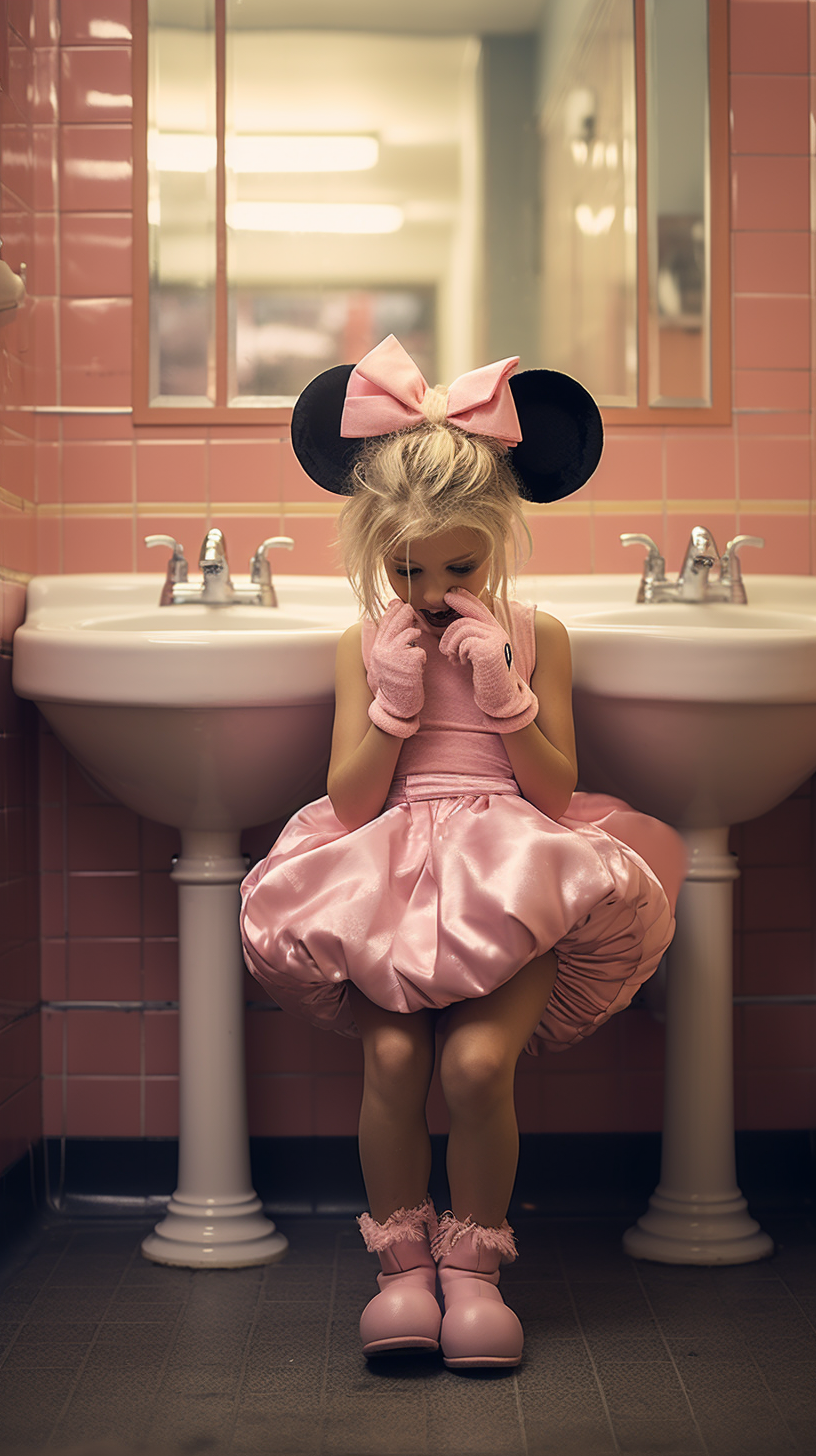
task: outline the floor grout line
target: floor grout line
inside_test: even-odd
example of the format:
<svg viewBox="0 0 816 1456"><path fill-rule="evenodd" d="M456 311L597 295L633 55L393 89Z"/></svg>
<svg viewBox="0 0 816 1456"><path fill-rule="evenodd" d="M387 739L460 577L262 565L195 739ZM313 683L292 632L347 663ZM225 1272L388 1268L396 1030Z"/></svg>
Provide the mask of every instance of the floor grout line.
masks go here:
<svg viewBox="0 0 816 1456"><path fill-rule="evenodd" d="M593 1376L601 1401L612 1439L615 1453L620 1453L621 1449L610 1411L606 1396L589 1342L581 1320L572 1286L559 1243L558 1247L561 1269L570 1302L578 1329L591 1365Z"/></svg>
<svg viewBox="0 0 816 1456"><path fill-rule="evenodd" d="M695 1430L698 1435L704 1456L711 1456L710 1449L697 1420L692 1401L670 1346L667 1340L647 1289L643 1282L640 1270L633 1260L634 1272L645 1301L668 1355L690 1414Z"/></svg>
<svg viewBox="0 0 816 1456"><path fill-rule="evenodd" d="M83 1375L86 1371L91 1353L97 1344L102 1326L116 1296L121 1289L128 1271L132 1268L138 1252L138 1247L133 1252L124 1267L117 1283L111 1293L103 1313L96 1322L96 1329L78 1369L70 1390L44 1444L44 1449L51 1446L60 1426L67 1414Z"/></svg>
<svg viewBox="0 0 816 1456"><path fill-rule="evenodd" d="M335 1235L330 1293L326 1324L323 1371L318 1406L320 1417L319 1430L318 1451L323 1451L327 1414L327 1395L333 1325L338 1280L340 1248L343 1232L341 1227Z"/></svg>
<svg viewBox="0 0 816 1456"><path fill-rule="evenodd" d="M513 1376L513 1380L517 1414L522 1439L522 1443L524 1456L529 1456L529 1446L519 1383L518 1374L515 1370Z"/></svg>
<svg viewBox="0 0 816 1456"><path fill-rule="evenodd" d="M766 1378L762 1367L756 1358L750 1345L740 1332L740 1337L752 1363L759 1381L763 1387L781 1422L793 1441L795 1450L803 1452L803 1456L812 1456L812 1452L801 1446L799 1441L790 1428L788 1421L773 1392ZM763 1284L779 1284L789 1296L793 1297L797 1307L801 1309L798 1302L792 1294L784 1280L777 1274L773 1280L762 1281ZM721 1306L731 1318L730 1312L719 1291L714 1291Z"/></svg>
<svg viewBox="0 0 816 1456"><path fill-rule="evenodd" d="M0 1370L5 1366L9 1354L16 1344L22 1332L27 1324L32 1323L30 1316L35 1305L45 1285L44 1283L39 1286L37 1293L29 1306L19 1319L18 1326L10 1342L0 1357ZM48 1277L54 1273L68 1252L70 1240L67 1240Z"/></svg>
<svg viewBox="0 0 816 1456"><path fill-rule="evenodd" d="M228 1447L232 1448L241 1411L241 1398L253 1339L259 1325L259 1318L264 1306L266 1291L268 1287L269 1271L276 1265L268 1263L263 1269L259 1282L253 1315L246 1338L233 1401L233 1409L228 1436Z"/></svg>

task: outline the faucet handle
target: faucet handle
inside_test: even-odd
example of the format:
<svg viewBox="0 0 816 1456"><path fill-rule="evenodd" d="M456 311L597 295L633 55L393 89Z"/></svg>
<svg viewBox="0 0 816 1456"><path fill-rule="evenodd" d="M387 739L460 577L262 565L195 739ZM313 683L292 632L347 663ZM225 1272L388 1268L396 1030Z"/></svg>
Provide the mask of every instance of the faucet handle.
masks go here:
<svg viewBox="0 0 816 1456"><path fill-rule="evenodd" d="M280 536L265 539L257 548L250 562L250 581L258 587L261 605L275 608L278 604L277 597L272 579L271 568L266 552L272 548L293 549L295 543L291 537Z"/></svg>
<svg viewBox="0 0 816 1456"><path fill-rule="evenodd" d="M720 580L730 588L730 598L731 602L746 603L747 598L742 579L742 573L739 552L742 546L764 547L765 539L757 536L745 535L738 535L728 542L721 559Z"/></svg>
<svg viewBox="0 0 816 1456"><path fill-rule="evenodd" d="M655 541L649 535L636 533L621 533L620 537L621 543L625 546L639 544L647 547L647 554L644 562L643 573L636 600L639 604L645 600L647 578L650 583L661 582L665 581L665 561Z"/></svg>
<svg viewBox="0 0 816 1456"><path fill-rule="evenodd" d="M170 535L156 534L144 536L144 542L148 548L163 546L169 548L172 552L167 569L168 580L178 582L186 582L188 578L188 564L185 558L183 545Z"/></svg>
<svg viewBox="0 0 816 1456"><path fill-rule="evenodd" d="M655 541L649 535L634 533L621 533L620 538L621 543L625 546L640 544L647 548L647 554L645 568L653 574L660 570L661 576L665 570L665 561Z"/></svg>
<svg viewBox="0 0 816 1456"><path fill-rule="evenodd" d="M149 548L160 546L168 547L172 553L168 561L166 576L160 596L159 606L172 605L174 600L174 589L176 584L188 582L188 564L185 558L183 546L170 535L155 534L144 537L145 545Z"/></svg>
<svg viewBox="0 0 816 1456"><path fill-rule="evenodd" d="M737 536L728 542L722 556L722 562L727 565L733 566L739 562L738 552L744 545L762 548L765 544L765 539L761 537L742 534Z"/></svg>
<svg viewBox="0 0 816 1456"><path fill-rule="evenodd" d="M260 583L265 577L268 581L271 572L270 564L266 556L267 549L275 548L294 549L294 539L286 536L278 536L276 537L268 538L258 546L251 560L250 569L251 582Z"/></svg>

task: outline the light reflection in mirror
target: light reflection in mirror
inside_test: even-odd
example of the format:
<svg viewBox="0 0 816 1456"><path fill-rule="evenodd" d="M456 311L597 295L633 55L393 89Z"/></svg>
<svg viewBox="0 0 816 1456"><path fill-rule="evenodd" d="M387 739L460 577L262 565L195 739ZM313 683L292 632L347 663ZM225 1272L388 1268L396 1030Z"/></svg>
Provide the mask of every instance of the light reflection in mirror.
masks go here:
<svg viewBox="0 0 816 1456"><path fill-rule="evenodd" d="M475 299L476 240L480 231L476 197L466 158L474 135L479 44L470 37L413 37L360 33L241 29L241 5L228 0L225 151L226 159L227 276L230 329L229 400L247 405L294 397L318 370L359 357L389 332L399 334L430 379L468 366ZM261 135L292 151L309 149L308 167L275 166L269 151L255 167L236 167L232 159L262 152Z"/></svg>

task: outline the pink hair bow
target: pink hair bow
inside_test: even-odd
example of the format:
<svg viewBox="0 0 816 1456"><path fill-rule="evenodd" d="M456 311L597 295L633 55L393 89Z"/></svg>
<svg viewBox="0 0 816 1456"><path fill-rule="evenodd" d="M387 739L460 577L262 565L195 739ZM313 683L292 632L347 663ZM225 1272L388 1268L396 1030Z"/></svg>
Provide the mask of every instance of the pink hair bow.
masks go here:
<svg viewBox="0 0 816 1456"><path fill-rule="evenodd" d="M360 361L349 377L340 429L341 438L358 438L384 435L422 422L426 417L420 408L429 386L414 362L393 334L389 335ZM507 381L520 359L515 357L490 364L458 377L449 388L446 410L447 421L468 432L492 437L509 446L518 445L522 437L514 400Z"/></svg>

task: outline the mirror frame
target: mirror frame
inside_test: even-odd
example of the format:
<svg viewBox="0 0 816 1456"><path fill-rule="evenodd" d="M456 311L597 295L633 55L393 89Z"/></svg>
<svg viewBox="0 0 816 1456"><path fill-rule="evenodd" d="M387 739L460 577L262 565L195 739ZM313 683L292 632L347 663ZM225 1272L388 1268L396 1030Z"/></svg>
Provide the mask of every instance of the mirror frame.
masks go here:
<svg viewBox="0 0 816 1456"><path fill-rule="evenodd" d="M648 189L646 65L646 0L635 0L638 231L637 238L638 400L637 406L602 406L603 419L607 425L645 425L720 426L730 424L732 412L730 247L730 126L728 48L728 0L708 0L709 66L709 121L710 297L711 405L650 405L648 401L649 379L649 228L640 222L648 216Z"/></svg>
<svg viewBox="0 0 816 1456"><path fill-rule="evenodd" d="M133 198L133 420L136 425L167 426L237 425L284 426L291 420L292 406L244 406L227 404L227 297L225 197L224 174L225 0L215 0L218 168L217 175L216 328L216 405L208 406L155 406L149 400L150 343L148 333L137 321L149 320L149 234L147 216L148 6L135 5L133 20L133 109L134 143ZM707 406L653 406L648 403L649 278L648 227L639 225L637 242L638 404L629 406L603 406L602 413L607 426L721 426L731 421L729 97L728 60L728 0L708 0L710 155L710 290L711 404ZM635 13L638 219L647 217L646 96L646 0L634 0Z"/></svg>

